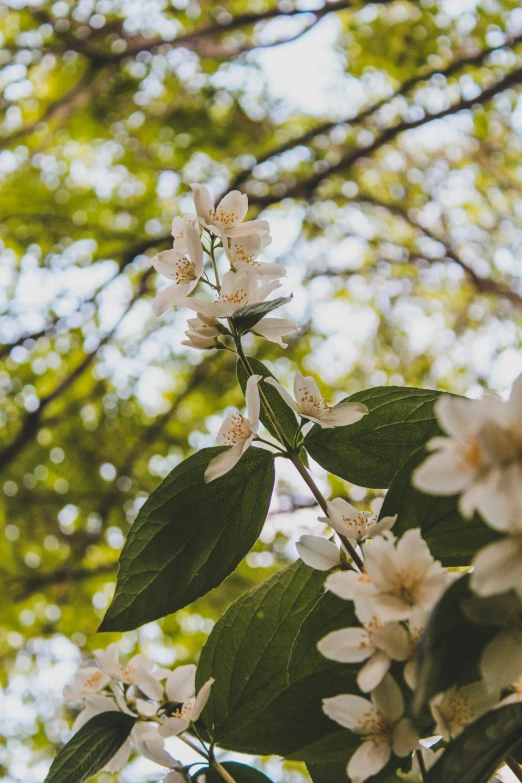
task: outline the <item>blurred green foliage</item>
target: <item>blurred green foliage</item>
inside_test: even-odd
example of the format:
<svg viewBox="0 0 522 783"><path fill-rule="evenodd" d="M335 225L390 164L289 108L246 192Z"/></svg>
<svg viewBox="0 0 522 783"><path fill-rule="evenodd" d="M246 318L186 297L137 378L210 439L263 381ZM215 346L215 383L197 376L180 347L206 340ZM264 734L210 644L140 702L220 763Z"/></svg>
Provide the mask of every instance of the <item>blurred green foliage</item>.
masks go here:
<svg viewBox="0 0 522 783"><path fill-rule="evenodd" d="M237 186L249 193L252 216L263 210L274 225L274 259L286 264L294 300L287 312L304 324L302 333L286 352L257 340L250 347L284 382L297 362L322 379L329 396L384 384L422 385L475 395L483 386L502 390L520 369L522 182L522 17L518 0L407 0L315 4L240 0L219 5L197 0L88 0L27 3L11 0L0 8L0 112L0 517L0 565L3 587L0 621L5 749L0 751L1 775L8 781L42 781L54 746L68 736L55 683L65 660L72 672L83 654L120 636L94 634L112 593L119 550L141 503L167 472L194 449L210 444L223 408L242 403L229 355L200 356L179 346L185 313L153 319L150 306L158 281L147 269L147 257L168 246L171 218L190 208L189 182L209 182L215 195ZM288 557L286 512L295 509L296 531L303 523L300 509L312 501L283 471L268 533L227 583L188 609L124 638L125 650L143 649L163 663L196 658L212 624L234 598L275 571ZM290 72L295 58L319 63L306 105L278 83L265 64L283 52ZM373 507L383 493L367 492L333 478L331 490ZM333 71L320 72L326 55Z"/></svg>

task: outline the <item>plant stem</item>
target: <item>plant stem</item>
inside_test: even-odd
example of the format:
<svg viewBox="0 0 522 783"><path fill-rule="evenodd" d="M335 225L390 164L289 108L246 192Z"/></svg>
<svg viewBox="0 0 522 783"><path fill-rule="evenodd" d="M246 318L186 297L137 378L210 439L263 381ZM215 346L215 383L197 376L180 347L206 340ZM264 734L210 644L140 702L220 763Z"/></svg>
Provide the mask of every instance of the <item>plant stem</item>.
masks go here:
<svg viewBox="0 0 522 783"><path fill-rule="evenodd" d="M212 236L209 255L211 260L215 277L216 283L216 290L220 290L221 286L217 264L215 257L215 246L214 244L215 240L214 236Z"/></svg>
<svg viewBox="0 0 522 783"><path fill-rule="evenodd" d="M209 761L210 766L228 783L236 783L233 777L223 767L217 760L214 759Z"/></svg>
<svg viewBox="0 0 522 783"><path fill-rule="evenodd" d="M512 771L519 781L522 781L522 769L518 762L512 757L508 757L505 762L511 771Z"/></svg>
<svg viewBox="0 0 522 783"><path fill-rule="evenodd" d="M227 783L236 783L235 779L224 769L222 765L204 750L198 746L182 734L177 737L190 747L205 759L209 764L220 776Z"/></svg>
<svg viewBox="0 0 522 783"><path fill-rule="evenodd" d="M426 781L427 771L421 750L416 750L415 754L419 767L422 781Z"/></svg>
<svg viewBox="0 0 522 783"><path fill-rule="evenodd" d="M324 513L328 516L327 502L303 463L298 454L294 452L290 452L288 456L316 499ZM364 571L364 565L362 560L350 542L347 537L338 534L343 544L360 571Z"/></svg>

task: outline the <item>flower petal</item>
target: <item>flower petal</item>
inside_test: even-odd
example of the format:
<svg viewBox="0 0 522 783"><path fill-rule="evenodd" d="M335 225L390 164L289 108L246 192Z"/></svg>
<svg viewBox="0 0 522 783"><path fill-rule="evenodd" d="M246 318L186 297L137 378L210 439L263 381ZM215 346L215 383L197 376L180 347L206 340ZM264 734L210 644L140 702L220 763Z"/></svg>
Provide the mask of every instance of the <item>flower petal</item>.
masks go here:
<svg viewBox="0 0 522 783"><path fill-rule="evenodd" d="M177 703L181 703L195 695L195 686L196 666L192 664L179 666L168 674L166 682L166 691L169 701Z"/></svg>
<svg viewBox="0 0 522 783"><path fill-rule="evenodd" d="M210 695L211 687L215 681L214 678L211 678L205 682L198 693L191 712L191 720L196 723L206 705Z"/></svg>
<svg viewBox="0 0 522 783"><path fill-rule="evenodd" d="M299 413L299 409L296 403L292 397L276 379L271 377L264 378L264 382L274 387L289 406L294 412Z"/></svg>
<svg viewBox="0 0 522 783"><path fill-rule="evenodd" d="M401 690L391 675L387 675L373 692L371 697L373 702L377 709L391 721L396 722L401 718L404 712L404 701Z"/></svg>
<svg viewBox="0 0 522 783"><path fill-rule="evenodd" d="M347 694L343 694L334 697L323 699L323 711L328 717L357 734L365 734L368 717L373 717L379 720L379 713L375 706L367 699L355 695Z"/></svg>
<svg viewBox="0 0 522 783"><path fill-rule="evenodd" d="M391 756L391 750L390 745L386 737L382 736L377 736L365 742L355 751L350 760L347 769L348 776L353 783L362 783L369 778L379 773L387 764Z"/></svg>
<svg viewBox="0 0 522 783"><path fill-rule="evenodd" d="M472 590L481 596L488 596L506 591L512 588L520 588L522 584L522 540L508 536L498 541L490 544L479 551L473 562L473 569L470 582Z"/></svg>
<svg viewBox="0 0 522 783"><path fill-rule="evenodd" d="M341 426L348 426L362 419L368 412L368 407L361 403L342 402L332 408L320 418L327 425L336 427Z"/></svg>
<svg viewBox="0 0 522 783"><path fill-rule="evenodd" d="M303 535L296 544L296 548L301 559L305 564L316 570L327 571L339 565L340 563L340 555L338 547L333 542L318 536Z"/></svg>
<svg viewBox="0 0 522 783"><path fill-rule="evenodd" d="M205 483L209 483L229 472L237 464L244 452L246 442L240 442L221 453L210 462L205 471L204 478Z"/></svg>
<svg viewBox="0 0 522 783"><path fill-rule="evenodd" d="M195 208L196 208L197 216L204 225L209 225L214 208L213 201L207 188L199 184L191 184L190 186L193 192Z"/></svg>
<svg viewBox="0 0 522 783"><path fill-rule="evenodd" d="M171 307L182 304L186 296L190 293L191 287L189 283L173 283L160 291L153 301L152 309L155 316L158 317Z"/></svg>
<svg viewBox="0 0 522 783"><path fill-rule="evenodd" d="M368 633L365 629L355 627L353 628L346 628L337 630L330 633L318 642L317 647L323 656L329 659L345 663L357 663L366 660L373 655L375 650Z"/></svg>
<svg viewBox="0 0 522 783"><path fill-rule="evenodd" d="M368 661L360 670L357 677L357 683L362 692L367 693L374 690L380 683L389 670L391 663L390 657L384 651L379 651L372 656Z"/></svg>
<svg viewBox="0 0 522 783"><path fill-rule="evenodd" d="M251 425L252 425L258 422L260 413L260 397L258 384L262 377L261 375L253 375L248 378L245 393L245 397L247 408L247 418Z"/></svg>

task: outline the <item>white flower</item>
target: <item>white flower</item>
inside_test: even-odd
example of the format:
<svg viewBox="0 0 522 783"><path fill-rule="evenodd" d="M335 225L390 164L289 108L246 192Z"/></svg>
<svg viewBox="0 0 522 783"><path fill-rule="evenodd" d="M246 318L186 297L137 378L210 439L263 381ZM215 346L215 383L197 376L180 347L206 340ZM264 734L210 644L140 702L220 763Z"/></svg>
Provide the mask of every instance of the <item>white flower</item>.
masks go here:
<svg viewBox="0 0 522 783"><path fill-rule="evenodd" d="M286 402L297 414L318 424L324 428L349 425L359 421L368 411L366 406L361 403L342 402L333 407L327 404L322 396L314 379L310 376L305 377L298 371L295 376L294 383L294 391L295 401L291 396L274 378L266 378L265 381L275 387Z"/></svg>
<svg viewBox="0 0 522 783"><path fill-rule="evenodd" d="M347 501L341 498L336 498L327 502L328 517L319 517L319 521L331 526L337 533L348 538L353 546L366 540L382 534L383 532L392 528L398 516L384 517L378 521L377 516L365 511L358 511Z"/></svg>
<svg viewBox="0 0 522 783"><path fill-rule="evenodd" d="M439 561L434 560L418 528L407 531L398 542L390 532L384 532L382 536L376 538L362 546L365 572L345 571L331 574L326 581L326 588L346 600L355 600L359 598L371 597L378 616L384 622L407 620L415 608L429 610L434 606L451 578L444 570Z"/></svg>
<svg viewBox="0 0 522 783"><path fill-rule="evenodd" d="M480 664L480 672L490 691L497 692L503 688L508 687L522 675L522 628L519 621L514 620L512 624L499 632L488 644L482 654Z"/></svg>
<svg viewBox="0 0 522 783"><path fill-rule="evenodd" d="M303 535L296 544L296 548L301 559L305 564L317 570L325 571L340 565L340 553L338 548L333 541L328 540L321 537L310 535Z"/></svg>
<svg viewBox="0 0 522 783"><path fill-rule="evenodd" d="M194 196L195 207L200 224L218 236L241 237L255 234L259 236L263 247L269 243L269 227L267 221L261 220L242 222L248 211L248 199L246 195L236 190L229 192L215 208L209 192L206 187L198 184L191 185Z"/></svg>
<svg viewBox="0 0 522 783"><path fill-rule="evenodd" d="M174 240L174 249L183 254L187 253L189 248L189 244L187 241L187 233L194 229L200 237L201 232L201 227L197 215L188 213L183 216L173 218L171 234Z"/></svg>
<svg viewBox="0 0 522 783"><path fill-rule="evenodd" d="M344 663L354 663L368 661L359 671L357 682L362 692L370 692L380 683L389 670L392 660L404 661L409 655L409 639L407 631L398 622L382 623L375 614L370 599L360 599L355 606L356 613L363 626L342 629L331 632L318 643L318 649L326 658Z"/></svg>
<svg viewBox="0 0 522 783"><path fill-rule="evenodd" d="M283 341L282 337L295 333L299 328L296 322L290 319L269 317L265 317L254 326L251 331L255 334L279 345L283 348L287 347Z"/></svg>
<svg viewBox="0 0 522 783"><path fill-rule="evenodd" d="M188 319L187 324L189 328L185 333L187 340L182 341L182 344L191 347L201 349L211 349L216 347L216 339L219 335L221 331L217 327L218 323L217 319L197 313L197 317Z"/></svg>
<svg viewBox="0 0 522 783"><path fill-rule="evenodd" d="M98 661L103 672L112 679L136 686L150 699L159 700L163 695L163 687L160 683L158 678L162 679L165 675L164 669L159 672L154 672L154 664L143 655L137 655L132 658L124 665L119 664L118 648L116 644L111 644L104 650L95 650L94 654Z"/></svg>
<svg viewBox="0 0 522 783"><path fill-rule="evenodd" d="M403 673L404 679L406 683L413 691L416 688L417 664L416 654L419 643L429 618L430 612L425 610L416 608L413 611L408 621L409 645L408 661L405 665Z"/></svg>
<svg viewBox="0 0 522 783"><path fill-rule="evenodd" d="M219 318L229 318L238 310L248 304L254 304L264 301L268 295L281 284L275 280L260 287L256 278L243 272L228 271L223 277L220 291L216 300L212 302L195 298L187 298L182 301L184 305L203 315Z"/></svg>
<svg viewBox="0 0 522 783"><path fill-rule="evenodd" d="M476 682L459 688L454 687L443 693L439 694L430 701L430 708L436 723L434 733L442 736L445 741L449 741L457 736L469 725L484 713L493 708L498 700L497 695L491 693L483 682Z"/></svg>
<svg viewBox="0 0 522 783"><path fill-rule="evenodd" d="M514 383L510 398L506 403L490 395L478 401L445 396L436 402L435 410L441 426L448 436L435 438L427 444L434 453L414 472L413 484L423 491L437 495L460 494L459 507L463 516L470 516L477 510L491 526L498 530L522 532L522 374Z"/></svg>
<svg viewBox="0 0 522 783"><path fill-rule="evenodd" d="M258 276L272 279L286 276L286 271L284 267L278 264L272 263L261 262L257 260L262 248L266 246L268 237L263 238L258 232L253 234L241 236L230 239L223 235L223 244L227 258L231 265L235 270Z"/></svg>
<svg viewBox="0 0 522 783"><path fill-rule="evenodd" d="M204 477L205 482L208 483L229 472L237 463L243 454L249 447L254 439L259 427L260 399L258 385L261 375L253 375L248 379L245 392L245 396L247 407L247 417L245 418L237 411L228 415L220 428L216 439L217 445L226 445L230 447L212 460L207 467Z"/></svg>
<svg viewBox="0 0 522 783"><path fill-rule="evenodd" d="M161 766L181 772L183 768L179 761L175 759L165 750L163 737L160 734L157 725L150 723L146 723L139 722L132 728L131 737L138 751L146 758Z"/></svg>
<svg viewBox="0 0 522 783"><path fill-rule="evenodd" d="M99 668L95 667L85 667L77 672L72 682L67 684L64 689L64 696L67 701L82 701L88 696L97 693L106 687L110 682L110 677Z"/></svg>
<svg viewBox="0 0 522 783"><path fill-rule="evenodd" d="M480 550L474 558L470 584L473 591L482 596L488 596L506 591L512 588L522 594L522 520L517 516L508 520L507 525L500 519L501 524L494 525L490 521L490 525L508 534L499 540L489 544ZM502 477L504 485L510 483L510 493L514 495L522 492L522 468L518 465L511 465ZM514 503L519 502L514 497Z"/></svg>
<svg viewBox="0 0 522 783"><path fill-rule="evenodd" d="M188 255L175 249L162 251L149 260L149 265L155 268L161 275L174 282L159 292L153 303L153 311L156 316L160 315L172 306L181 304L188 295L196 286L203 272L203 248L197 231L191 223L186 223L184 236L187 247Z"/></svg>
<svg viewBox="0 0 522 783"><path fill-rule="evenodd" d="M347 775L353 783L361 783L382 770L390 760L392 752L399 757L408 756L418 744L418 738L409 720L402 718L405 706L400 688L388 674L371 695L371 701L355 695L341 695L323 700L323 710L331 718L344 727L361 736L364 740L348 762Z"/></svg>
<svg viewBox="0 0 522 783"><path fill-rule="evenodd" d="M193 683L192 676L187 674L187 677L180 677L178 682L171 681L170 688L170 700L176 702L183 702L181 708L171 716L165 719L163 723L159 728L159 734L163 737L175 736L185 731L191 724L197 721L207 703L210 693L211 687L214 682L213 678L208 679L201 688L197 696L194 693L194 685L192 688L192 694L183 700L179 698L182 694L186 694L190 689L189 685Z"/></svg>

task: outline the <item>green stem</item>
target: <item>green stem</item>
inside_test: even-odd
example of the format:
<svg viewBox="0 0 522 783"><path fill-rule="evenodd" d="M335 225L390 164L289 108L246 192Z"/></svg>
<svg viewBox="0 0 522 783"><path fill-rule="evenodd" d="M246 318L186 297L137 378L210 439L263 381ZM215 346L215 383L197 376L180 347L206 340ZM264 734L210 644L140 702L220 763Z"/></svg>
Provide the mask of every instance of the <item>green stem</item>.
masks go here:
<svg viewBox="0 0 522 783"><path fill-rule="evenodd" d="M324 513L328 516L328 511L327 502L297 453L291 452L288 456L316 499ZM350 542L347 537L338 534L344 546L355 564L356 564L360 571L364 571L364 565L362 560Z"/></svg>
<svg viewBox="0 0 522 783"><path fill-rule="evenodd" d="M212 236L210 249L209 253L215 277L217 290L220 290L221 284L217 264L215 256L215 238L216 237Z"/></svg>
<svg viewBox="0 0 522 783"><path fill-rule="evenodd" d="M512 771L519 781L522 781L522 769L516 760L512 757L508 757L505 761L510 770Z"/></svg>
<svg viewBox="0 0 522 783"><path fill-rule="evenodd" d="M227 783L236 783L235 779L232 777L214 757L206 752L182 734L177 737L205 759L209 764L220 776Z"/></svg>

